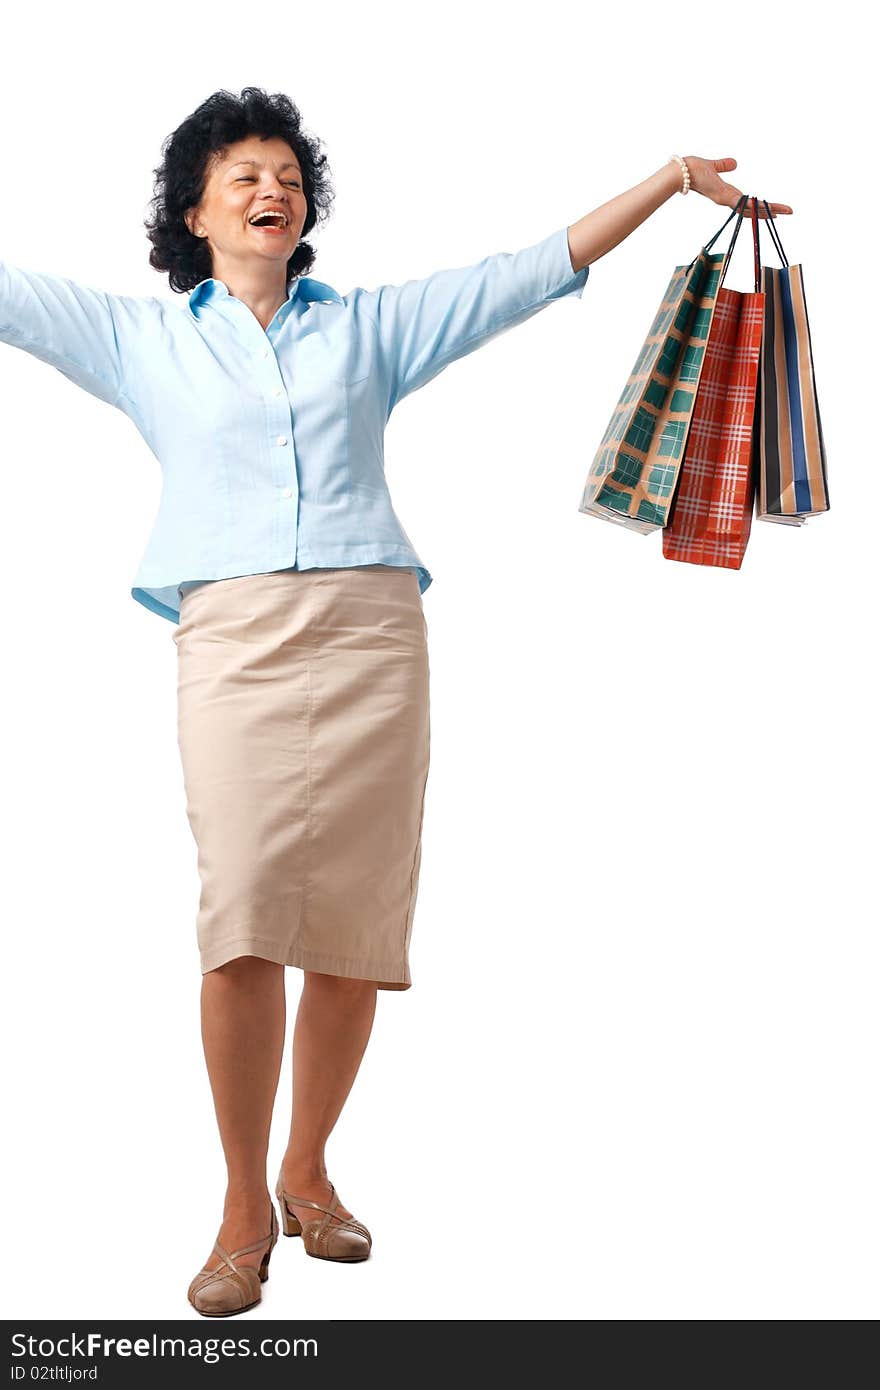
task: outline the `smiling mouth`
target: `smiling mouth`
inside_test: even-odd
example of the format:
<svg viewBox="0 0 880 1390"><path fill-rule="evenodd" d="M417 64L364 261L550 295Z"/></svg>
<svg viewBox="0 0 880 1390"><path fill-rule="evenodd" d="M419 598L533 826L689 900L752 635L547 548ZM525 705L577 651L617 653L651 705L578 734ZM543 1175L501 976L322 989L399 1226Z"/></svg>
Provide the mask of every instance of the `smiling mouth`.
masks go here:
<svg viewBox="0 0 880 1390"><path fill-rule="evenodd" d="M267 211L254 217L248 224L255 230L277 235L282 234L288 229L288 218L279 211Z"/></svg>

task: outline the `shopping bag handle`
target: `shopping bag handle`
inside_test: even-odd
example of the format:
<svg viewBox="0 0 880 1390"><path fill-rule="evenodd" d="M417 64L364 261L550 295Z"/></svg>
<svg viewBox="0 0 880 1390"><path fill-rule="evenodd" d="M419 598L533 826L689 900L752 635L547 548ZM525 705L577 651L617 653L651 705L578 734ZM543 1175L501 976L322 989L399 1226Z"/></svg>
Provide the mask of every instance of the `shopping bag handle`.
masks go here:
<svg viewBox="0 0 880 1390"><path fill-rule="evenodd" d="M753 228L754 254L755 282L755 293L760 292L761 284L761 264L759 238L759 214L757 197L752 197L753 209Z"/></svg>
<svg viewBox="0 0 880 1390"><path fill-rule="evenodd" d="M708 252L715 241L733 217L738 214L736 224L722 264L719 282L719 288L723 285L743 218L746 205L750 200L751 195L742 195L723 225L704 246L701 253ZM758 224L758 199L754 194L751 198L753 206L752 228L754 260L755 292L760 291L761 273L761 263ZM688 267L688 272L696 260L696 256Z"/></svg>
<svg viewBox="0 0 880 1390"><path fill-rule="evenodd" d="M767 221L767 228L773 239L777 250L784 266L788 266L788 261L782 246L777 227L768 203L766 200L761 200L766 211Z"/></svg>
<svg viewBox="0 0 880 1390"><path fill-rule="evenodd" d="M739 210L737 222L721 268L719 280L719 290L723 285L733 253L735 244L742 222L748 200L748 195L743 195L736 206Z"/></svg>
<svg viewBox="0 0 880 1390"><path fill-rule="evenodd" d="M740 206L744 206L748 199L748 195L742 195L728 217L719 229L714 235L701 249L708 252L718 237L733 217L740 211L740 217L733 235L734 240L742 217Z"/></svg>
<svg viewBox="0 0 880 1390"><path fill-rule="evenodd" d="M747 202L751 201L753 206L752 227L754 263L754 274L755 280L754 289L756 293L760 291L761 273L759 234L758 199L753 195L750 200L747 195L742 198L742 208L737 226L728 251L726 259L722 268L719 286L723 283L729 262L733 251L733 247Z"/></svg>
<svg viewBox="0 0 880 1390"><path fill-rule="evenodd" d="M721 283L724 277L742 220L745 205L748 200L748 195L742 195L726 220L709 241L705 244L687 267L688 273L697 260L699 255L709 251L714 243L734 216L739 215L725 258L721 274Z"/></svg>

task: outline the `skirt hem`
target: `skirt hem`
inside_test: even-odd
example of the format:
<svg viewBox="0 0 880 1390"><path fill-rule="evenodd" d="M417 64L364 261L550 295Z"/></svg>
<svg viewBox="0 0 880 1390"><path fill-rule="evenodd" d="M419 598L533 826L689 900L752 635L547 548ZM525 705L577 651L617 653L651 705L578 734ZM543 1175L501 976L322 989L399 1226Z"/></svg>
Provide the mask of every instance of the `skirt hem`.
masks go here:
<svg viewBox="0 0 880 1390"><path fill-rule="evenodd" d="M254 956L282 965L345 978L374 981L381 990L402 991L412 987L408 972L401 973L400 969L387 969L368 961L353 961L296 948L285 953L274 941L254 936L241 936L201 952L201 973L205 974L236 958L247 955Z"/></svg>

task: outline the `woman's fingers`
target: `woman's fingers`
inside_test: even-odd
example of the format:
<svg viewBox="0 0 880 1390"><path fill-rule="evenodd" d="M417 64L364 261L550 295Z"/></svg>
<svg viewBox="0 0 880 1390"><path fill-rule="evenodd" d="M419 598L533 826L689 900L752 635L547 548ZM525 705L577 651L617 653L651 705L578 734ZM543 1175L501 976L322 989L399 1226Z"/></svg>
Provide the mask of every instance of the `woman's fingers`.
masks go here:
<svg viewBox="0 0 880 1390"><path fill-rule="evenodd" d="M689 155L693 165L692 186L698 191L704 193L718 203L735 208L744 195L739 188L719 176L737 168L737 160L733 157L705 160ZM779 202L769 202L772 215L790 215L793 211L792 206ZM746 204L744 215L754 217L751 200ZM766 218L767 214L763 206L763 200L759 199L759 217Z"/></svg>
<svg viewBox="0 0 880 1390"><path fill-rule="evenodd" d="M736 189L725 183L726 194L724 201L727 206L736 208L744 195ZM780 215L791 214L794 210L788 205L771 201L769 205L772 215ZM749 195L744 210L744 216L754 217L752 195ZM765 200L758 198L758 216L766 218L767 214L763 205Z"/></svg>
<svg viewBox="0 0 880 1390"><path fill-rule="evenodd" d="M790 206L779 203L769 202L769 206L770 210L773 215L781 215L790 214L794 211ZM758 212L759 218L766 218L767 214L764 205L764 200L758 199ZM746 206L746 215L753 217L753 206L751 198Z"/></svg>
<svg viewBox="0 0 880 1390"><path fill-rule="evenodd" d="M724 183L725 193L723 200L725 205L736 208L744 196L740 191ZM774 215L780 215L791 214L794 210L788 205L776 202L769 202L770 211ZM753 217L753 196L749 195L743 211L745 216ZM764 205L764 200L758 197L758 216L765 219L767 215Z"/></svg>

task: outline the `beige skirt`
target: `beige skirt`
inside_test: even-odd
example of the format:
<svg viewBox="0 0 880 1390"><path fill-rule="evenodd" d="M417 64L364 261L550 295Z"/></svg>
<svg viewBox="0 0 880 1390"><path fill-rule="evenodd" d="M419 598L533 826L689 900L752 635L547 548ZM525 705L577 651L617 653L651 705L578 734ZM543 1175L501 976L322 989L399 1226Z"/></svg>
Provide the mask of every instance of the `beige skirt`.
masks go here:
<svg viewBox="0 0 880 1390"><path fill-rule="evenodd" d="M326 974L376 981L383 990L410 988L409 947L419 878L423 808L430 758L429 670L426 627L417 575L406 568L370 565L346 568L286 570L213 581L184 593L174 638L178 655L178 729L189 823L196 841L201 888L196 931L203 974L245 954Z"/></svg>

